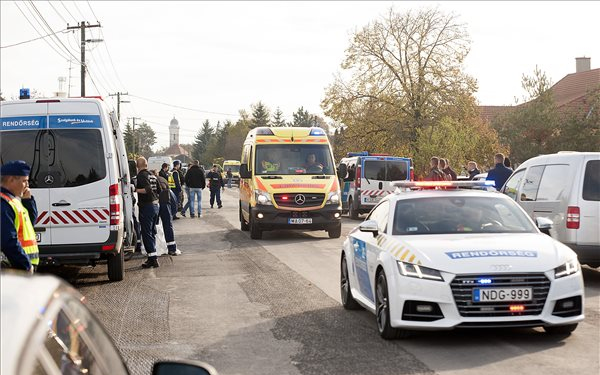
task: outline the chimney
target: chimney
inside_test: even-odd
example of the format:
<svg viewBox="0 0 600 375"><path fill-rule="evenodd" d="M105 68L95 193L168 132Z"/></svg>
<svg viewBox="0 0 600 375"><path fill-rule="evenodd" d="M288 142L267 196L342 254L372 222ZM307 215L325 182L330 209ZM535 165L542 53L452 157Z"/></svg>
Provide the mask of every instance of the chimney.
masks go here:
<svg viewBox="0 0 600 375"><path fill-rule="evenodd" d="M591 70L591 58L587 57L579 57L577 58L576 59L576 73L587 71Z"/></svg>

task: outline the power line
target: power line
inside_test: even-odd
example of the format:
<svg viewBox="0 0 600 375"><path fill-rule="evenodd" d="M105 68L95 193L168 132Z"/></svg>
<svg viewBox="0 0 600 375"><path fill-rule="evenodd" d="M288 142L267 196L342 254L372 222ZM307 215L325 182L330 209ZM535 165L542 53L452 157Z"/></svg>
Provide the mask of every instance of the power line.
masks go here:
<svg viewBox="0 0 600 375"><path fill-rule="evenodd" d="M64 1L60 1L61 4L64 8L69 14L73 20L77 23L78 21L73 15L63 2Z"/></svg>
<svg viewBox="0 0 600 375"><path fill-rule="evenodd" d="M64 33L68 31L67 29L63 29L63 30L58 31L32 39L9 45L4 46L0 46L0 48L7 48L16 46L39 40L40 39L42 39L51 36L56 33Z"/></svg>
<svg viewBox="0 0 600 375"><path fill-rule="evenodd" d="M49 1L47 1L52 8L59 16L64 22L64 23L68 23L67 21L62 15L54 6L51 1L47 0Z"/></svg>
<svg viewBox="0 0 600 375"><path fill-rule="evenodd" d="M147 101L171 107L176 108L192 111L201 113L205 113L219 115L229 116L240 117L239 114L235 114L216 112L208 111L192 108L162 102L155 100L138 96L130 94L130 96Z"/></svg>
<svg viewBox="0 0 600 375"><path fill-rule="evenodd" d="M90 1L87 1L87 4L94 17L96 20L96 22L98 22L98 18L93 10L91 6Z"/></svg>
<svg viewBox="0 0 600 375"><path fill-rule="evenodd" d="M84 16L83 14L77 5L77 2L73 2L73 4L80 15L81 15L82 19L82 20L86 20L85 14Z"/></svg>

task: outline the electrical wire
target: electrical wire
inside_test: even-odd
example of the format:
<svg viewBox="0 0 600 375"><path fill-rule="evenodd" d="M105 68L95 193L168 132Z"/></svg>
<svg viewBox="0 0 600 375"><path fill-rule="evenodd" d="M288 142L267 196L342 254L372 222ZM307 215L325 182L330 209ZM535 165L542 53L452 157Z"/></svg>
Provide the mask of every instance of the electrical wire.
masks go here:
<svg viewBox="0 0 600 375"><path fill-rule="evenodd" d="M7 48L16 46L28 43L51 36L54 34L59 33L65 33L69 31L67 29L63 29L46 35L40 36L40 37L25 41L20 42L9 45L4 46L0 46L0 48Z"/></svg>
<svg viewBox="0 0 600 375"><path fill-rule="evenodd" d="M77 11L82 18L82 20L87 21L85 16L81 11L77 5L77 2L73 1L73 5L74 5Z"/></svg>
<svg viewBox="0 0 600 375"><path fill-rule="evenodd" d="M76 24L80 22L73 16L73 15L63 2L64 1L60 1L60 2L64 9L68 12L71 17L75 22Z"/></svg>
<svg viewBox="0 0 600 375"><path fill-rule="evenodd" d="M99 24L98 18L92 8L89 0L87 2L87 4L88 6L93 15L96 20L96 22L98 22Z"/></svg>
<svg viewBox="0 0 600 375"><path fill-rule="evenodd" d="M54 6L51 1L47 0L49 1L47 1L50 6L58 15L64 22L68 24L68 22L62 15Z"/></svg>
<svg viewBox="0 0 600 375"><path fill-rule="evenodd" d="M138 96L131 94L129 94L130 96L147 101L171 107L176 108L187 110L195 112L212 114L217 115L240 117L240 115L239 114L235 114L216 112L208 111L192 108L176 105L163 102L143 97Z"/></svg>

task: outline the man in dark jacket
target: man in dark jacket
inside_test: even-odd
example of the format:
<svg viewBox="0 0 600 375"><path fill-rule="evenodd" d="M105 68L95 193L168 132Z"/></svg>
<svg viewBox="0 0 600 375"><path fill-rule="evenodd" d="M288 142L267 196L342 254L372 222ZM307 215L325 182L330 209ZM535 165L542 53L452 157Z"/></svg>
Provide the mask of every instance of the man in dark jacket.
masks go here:
<svg viewBox="0 0 600 375"><path fill-rule="evenodd" d="M177 212L182 209L183 205L183 198L182 185L184 182L183 178L183 174L181 170L181 164L179 160L175 160L173 163L172 175L175 187L171 189L177 198L176 207L177 205L177 210L173 212L173 219L176 220L180 218L177 216Z"/></svg>
<svg viewBox="0 0 600 375"><path fill-rule="evenodd" d="M195 160L192 165L188 170L185 176L185 182L186 186L190 189L189 201L190 205L190 215L193 219L195 216L195 200L197 199L198 218L202 217L201 216L201 203L202 189L204 189L206 185L205 177L204 172L199 166L199 161Z"/></svg>
<svg viewBox="0 0 600 375"><path fill-rule="evenodd" d="M474 161L469 161L467 167L467 171L469 175L469 180L473 180L473 178L477 175L481 173L477 166L477 163Z"/></svg>
<svg viewBox="0 0 600 375"><path fill-rule="evenodd" d="M449 161L448 159L444 159L445 163L445 167L442 171L447 175L449 175L451 180L454 181L458 180L457 179L457 175L455 171L450 167Z"/></svg>
<svg viewBox="0 0 600 375"><path fill-rule="evenodd" d="M495 156L495 167L488 171L488 176L487 174L486 180L490 180L495 182L495 189L500 190L506 181L512 173L512 169L508 168L504 165L505 156L501 153L497 153Z"/></svg>
<svg viewBox="0 0 600 375"><path fill-rule="evenodd" d="M141 265L144 268L155 268L159 266L156 249L156 225L159 211L158 200L161 190L157 177L149 172L147 160L143 157L137 158L137 167L138 171L136 185L136 191L138 195L139 218L140 222L142 238L148 257L147 261Z"/></svg>
<svg viewBox="0 0 600 375"><path fill-rule="evenodd" d="M222 188L224 191L224 184L222 176L217 170L217 166L214 164L211 170L206 177L209 181L210 197L210 204L212 209L216 198L216 201L219 209L222 208L222 204L220 194Z"/></svg>
<svg viewBox="0 0 600 375"><path fill-rule="evenodd" d="M435 156L431 158L430 163L430 167L431 167L430 171L428 175L425 179L427 181L446 181L445 176L443 172L438 168L439 160L439 158Z"/></svg>

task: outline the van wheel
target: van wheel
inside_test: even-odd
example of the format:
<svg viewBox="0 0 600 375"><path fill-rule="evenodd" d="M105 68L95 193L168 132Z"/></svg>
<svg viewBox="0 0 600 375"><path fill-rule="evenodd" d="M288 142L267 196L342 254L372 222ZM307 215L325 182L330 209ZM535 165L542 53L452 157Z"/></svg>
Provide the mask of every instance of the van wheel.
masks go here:
<svg viewBox="0 0 600 375"><path fill-rule="evenodd" d="M251 228L249 228L249 224L244 220L241 208L241 206L240 204L239 211L240 229L243 231L247 231Z"/></svg>
<svg viewBox="0 0 600 375"><path fill-rule="evenodd" d="M328 230L328 234L329 238L339 238L341 235L341 231L342 227L340 222L339 225L336 226Z"/></svg>
<svg viewBox="0 0 600 375"><path fill-rule="evenodd" d="M348 214L349 212L349 217L353 220L357 220L359 219L358 215L358 210L354 207L354 203L352 198L350 198L349 201L348 206L349 204Z"/></svg>
<svg viewBox="0 0 600 375"><path fill-rule="evenodd" d="M251 239L261 239L262 237L262 231L259 227L257 222L253 219L252 214L252 212L250 212L250 221L249 225L250 235Z"/></svg>
<svg viewBox="0 0 600 375"><path fill-rule="evenodd" d="M110 281L119 281L123 280L124 276L124 252L122 249L118 254L110 255L108 258L107 264L108 268L108 277Z"/></svg>

